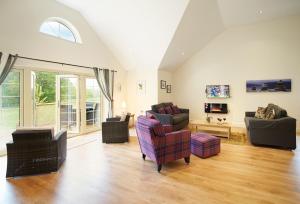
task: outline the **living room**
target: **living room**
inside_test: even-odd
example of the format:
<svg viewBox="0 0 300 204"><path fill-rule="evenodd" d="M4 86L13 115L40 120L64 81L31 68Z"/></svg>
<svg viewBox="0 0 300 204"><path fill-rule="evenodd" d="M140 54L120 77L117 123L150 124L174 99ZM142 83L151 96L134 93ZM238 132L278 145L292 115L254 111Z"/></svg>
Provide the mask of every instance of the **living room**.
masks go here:
<svg viewBox="0 0 300 204"><path fill-rule="evenodd" d="M300 98L300 38L300 2L296 0L199 0L165 1L105 0L94 1L44 0L0 0L0 51L1 55L0 74L0 203L183 203L299 203L300 169L299 149L300 123L300 112L298 102Z"/></svg>

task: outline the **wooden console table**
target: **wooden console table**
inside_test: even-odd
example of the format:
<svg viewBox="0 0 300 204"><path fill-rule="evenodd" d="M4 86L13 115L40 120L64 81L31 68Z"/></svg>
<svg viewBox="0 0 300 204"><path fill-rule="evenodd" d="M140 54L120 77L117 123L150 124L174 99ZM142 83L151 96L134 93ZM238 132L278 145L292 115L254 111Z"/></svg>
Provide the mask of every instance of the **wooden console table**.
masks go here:
<svg viewBox="0 0 300 204"><path fill-rule="evenodd" d="M200 131L210 133L217 136L221 137L225 137L229 139L231 134L231 125L228 123L219 124L214 122L209 123L205 121L195 120L191 120L190 123L191 127L197 131L195 132Z"/></svg>

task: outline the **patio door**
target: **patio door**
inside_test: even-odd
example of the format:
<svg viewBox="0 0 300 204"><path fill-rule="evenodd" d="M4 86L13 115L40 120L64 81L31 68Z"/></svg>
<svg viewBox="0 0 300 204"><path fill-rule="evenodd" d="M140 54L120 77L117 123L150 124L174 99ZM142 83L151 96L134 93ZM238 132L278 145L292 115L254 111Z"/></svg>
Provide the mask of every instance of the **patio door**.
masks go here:
<svg viewBox="0 0 300 204"><path fill-rule="evenodd" d="M58 130L64 129L68 130L69 133L79 133L80 119L79 96L79 79L77 76L71 75L57 75L56 84L56 90L57 98L56 96L57 104L57 126Z"/></svg>

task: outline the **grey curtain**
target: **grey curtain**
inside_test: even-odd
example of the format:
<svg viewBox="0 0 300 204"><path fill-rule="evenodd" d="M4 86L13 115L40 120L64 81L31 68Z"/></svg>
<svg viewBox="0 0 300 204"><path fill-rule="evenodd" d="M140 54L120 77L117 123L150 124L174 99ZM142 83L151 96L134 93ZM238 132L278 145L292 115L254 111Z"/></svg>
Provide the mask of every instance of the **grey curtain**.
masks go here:
<svg viewBox="0 0 300 204"><path fill-rule="evenodd" d="M94 67L94 71L96 79L101 90L106 99L107 99L109 103L109 107L108 118L113 117L114 101L113 96L114 98L114 71L112 71L108 69L102 69Z"/></svg>
<svg viewBox="0 0 300 204"><path fill-rule="evenodd" d="M14 56L10 54L8 56L5 62L4 61L2 58L4 53L0 52L0 85L2 84L13 67L18 57L17 55L15 56Z"/></svg>

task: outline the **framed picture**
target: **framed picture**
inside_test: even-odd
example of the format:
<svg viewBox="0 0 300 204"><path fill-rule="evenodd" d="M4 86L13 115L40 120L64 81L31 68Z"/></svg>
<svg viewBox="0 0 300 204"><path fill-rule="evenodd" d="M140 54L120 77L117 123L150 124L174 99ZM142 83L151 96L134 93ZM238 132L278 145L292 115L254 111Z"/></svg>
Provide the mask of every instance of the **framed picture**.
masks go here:
<svg viewBox="0 0 300 204"><path fill-rule="evenodd" d="M171 93L171 85L167 85L167 93Z"/></svg>
<svg viewBox="0 0 300 204"><path fill-rule="evenodd" d="M160 84L161 89L166 89L166 81L162 80L161 79Z"/></svg>
<svg viewBox="0 0 300 204"><path fill-rule="evenodd" d="M137 82L137 93L140 95L146 95L146 81L145 80L141 80Z"/></svg>
<svg viewBox="0 0 300 204"><path fill-rule="evenodd" d="M246 81L246 91L249 92L291 92L291 79L277 79L275 80L250 80Z"/></svg>

